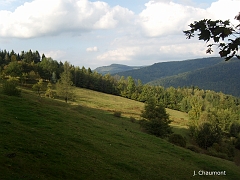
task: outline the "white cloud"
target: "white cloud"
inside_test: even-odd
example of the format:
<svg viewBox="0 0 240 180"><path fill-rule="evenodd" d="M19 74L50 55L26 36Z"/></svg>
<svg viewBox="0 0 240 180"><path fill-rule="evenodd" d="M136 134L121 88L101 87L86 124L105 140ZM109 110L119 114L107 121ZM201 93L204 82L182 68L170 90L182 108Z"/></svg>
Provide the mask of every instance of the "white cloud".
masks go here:
<svg viewBox="0 0 240 180"><path fill-rule="evenodd" d="M57 35L66 32L70 32L81 33L86 31L90 31L96 29L104 29L115 28L119 24L125 24L130 22L125 22L126 17L130 17L133 16L133 12L129 11L128 9L124 8L118 6L111 8L107 3L98 1L96 2L91 2L87 0L56 0L52 1L46 0L35 0L29 3L27 2L17 8L14 12L6 11L0 11L0 36L5 37L11 37L28 38L42 36L53 35Z"/></svg>
<svg viewBox="0 0 240 180"><path fill-rule="evenodd" d="M104 53L103 54L98 56L97 59L103 61L115 61L119 62L124 61L128 61L132 59L132 57L138 53L140 49L139 47L123 47L119 48L116 48L118 49L108 51Z"/></svg>
<svg viewBox="0 0 240 180"><path fill-rule="evenodd" d="M151 1L144 5L147 7L139 15L140 19L139 24L142 28L145 35L151 37L157 37L172 34L182 33L182 29L183 30L187 29L187 25L196 20L200 20L206 18L221 19L226 20L224 19L229 19L233 20L235 16L239 13L240 1L238 0L220 0L216 2L212 3L212 4L208 9L204 9L187 6L179 4L169 1L159 1Z"/></svg>
<svg viewBox="0 0 240 180"><path fill-rule="evenodd" d="M98 51L98 47L94 46L96 47L90 47L85 50L88 52L97 52Z"/></svg>
<svg viewBox="0 0 240 180"><path fill-rule="evenodd" d="M140 24L142 27L144 32L146 36L154 37L172 34L179 33L181 33L183 29L187 26L192 19L193 21L193 16L198 17L196 16L201 16L204 12L203 10L196 8L188 6L185 6L171 2L156 2L150 1L150 2L146 4L146 9L141 12L139 16L140 16Z"/></svg>
<svg viewBox="0 0 240 180"><path fill-rule="evenodd" d="M232 23L234 21L234 17L240 12L240 0L219 0L216 2L212 3L212 4L206 11L208 15L214 19L218 19L225 20L230 19Z"/></svg>
<svg viewBox="0 0 240 180"><path fill-rule="evenodd" d="M54 59L55 60L61 60L66 54L66 52L64 51L59 50L56 50L52 51L48 51L44 53L46 57L50 57Z"/></svg>

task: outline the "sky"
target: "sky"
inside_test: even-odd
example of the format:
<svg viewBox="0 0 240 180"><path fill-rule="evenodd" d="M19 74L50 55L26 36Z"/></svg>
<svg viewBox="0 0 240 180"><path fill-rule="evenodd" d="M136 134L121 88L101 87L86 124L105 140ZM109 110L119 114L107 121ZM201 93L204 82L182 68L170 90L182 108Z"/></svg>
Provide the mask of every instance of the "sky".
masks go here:
<svg viewBox="0 0 240 180"><path fill-rule="evenodd" d="M188 41L182 31L189 29L188 24L205 18L215 20L220 19L225 20L230 19L231 22L235 23L234 18L240 10L240 0L113 0L94 1L85 0L0 0L0 49L9 51L13 50L17 53L30 50L38 52L59 61L69 61L72 65L94 69L101 66L106 66L114 63L134 66L145 65L149 65L160 62L175 61L213 56L218 56L216 50L212 55L206 54L206 43L195 38Z"/></svg>

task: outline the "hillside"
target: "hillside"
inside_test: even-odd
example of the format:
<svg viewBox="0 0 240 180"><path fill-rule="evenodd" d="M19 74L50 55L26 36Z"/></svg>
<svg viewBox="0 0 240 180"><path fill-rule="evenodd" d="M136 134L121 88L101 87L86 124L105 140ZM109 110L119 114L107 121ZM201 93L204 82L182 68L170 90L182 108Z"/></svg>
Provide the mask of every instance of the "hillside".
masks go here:
<svg viewBox="0 0 240 180"><path fill-rule="evenodd" d="M94 70L95 71L99 73L104 75L105 74L113 74L126 71L137 69L142 68L142 66L130 66L118 64L112 64L108 66L105 66L99 67Z"/></svg>
<svg viewBox="0 0 240 180"><path fill-rule="evenodd" d="M176 88L179 87L184 87L197 86L202 89L209 90L213 90L217 92L222 92L226 94L229 94L240 97L240 91L239 93L240 85L239 81L240 71L240 67L239 60L232 60L228 62L224 62L208 67L183 73L173 76L163 78L153 81L148 84L153 85L160 85L165 87L169 87L172 86Z"/></svg>
<svg viewBox="0 0 240 180"><path fill-rule="evenodd" d="M1 144L0 149L1 154L0 163L0 179L42 179L46 180L73 179L152 179L192 179L193 172L201 170L212 171L226 171L227 176L206 176L203 178L216 179L238 179L240 176L240 168L232 162L196 153L173 145L159 138L147 134L141 131L138 123L131 122L128 117L133 116L138 117L144 104L138 102L119 97L82 89L76 89L77 96L75 102L68 104L58 100L37 97L33 92L26 90L22 90L22 97L11 97L0 94L0 111L1 115L0 122L0 140ZM123 111L123 118L118 118L113 116L113 111ZM195 176L195 179L203 179L199 176ZM169 111L174 116L175 111Z"/></svg>
<svg viewBox="0 0 240 180"><path fill-rule="evenodd" d="M177 75L181 73L192 71L203 68L209 67L219 63L223 61L225 61L218 57L215 57L211 58L206 58L189 60L181 61L165 62L153 64L153 65L139 69L128 71L117 73L118 75L127 77L130 76L134 78L135 79L140 79L143 83L147 83L154 80L165 77L170 76Z"/></svg>

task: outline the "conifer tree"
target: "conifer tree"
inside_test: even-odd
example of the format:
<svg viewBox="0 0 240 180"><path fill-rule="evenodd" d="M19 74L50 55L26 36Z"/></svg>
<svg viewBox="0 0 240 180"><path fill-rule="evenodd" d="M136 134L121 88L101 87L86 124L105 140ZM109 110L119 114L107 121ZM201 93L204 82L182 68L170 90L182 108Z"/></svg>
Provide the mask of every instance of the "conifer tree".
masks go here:
<svg viewBox="0 0 240 180"><path fill-rule="evenodd" d="M70 98L73 98L74 94L73 89L72 75L70 69L70 64L69 62L65 62L64 65L64 72L60 74L60 79L57 83L57 94L65 99L66 103L67 103Z"/></svg>
<svg viewBox="0 0 240 180"><path fill-rule="evenodd" d="M32 86L33 90L37 91L39 96L40 96L40 91L42 90L43 86L43 80L42 79L38 79L40 80L35 84Z"/></svg>
<svg viewBox="0 0 240 180"><path fill-rule="evenodd" d="M155 98L151 98L146 102L144 111L142 113L142 117L146 120L147 120L146 122L142 124L143 126L146 130L149 133L159 137L163 137L167 136L172 133L171 127L170 126L171 120L169 120L169 115L167 114L165 109L163 105L159 104L156 104L156 102Z"/></svg>

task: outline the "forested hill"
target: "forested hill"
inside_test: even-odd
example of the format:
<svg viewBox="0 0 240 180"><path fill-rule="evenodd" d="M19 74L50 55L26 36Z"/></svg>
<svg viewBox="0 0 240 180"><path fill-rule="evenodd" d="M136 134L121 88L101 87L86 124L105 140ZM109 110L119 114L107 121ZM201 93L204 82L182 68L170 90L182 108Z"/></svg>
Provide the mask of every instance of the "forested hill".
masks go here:
<svg viewBox="0 0 240 180"><path fill-rule="evenodd" d="M209 90L213 90L218 92L222 92L226 94L229 94L240 97L240 83L239 79L240 75L240 61L236 59L234 59L227 62L222 62L218 64L208 67L192 71L191 71L177 75L159 79L151 82L148 84L155 85L160 85L165 87L169 87L171 86L175 87L192 86L197 86L202 89Z"/></svg>
<svg viewBox="0 0 240 180"><path fill-rule="evenodd" d="M169 76L177 75L181 73L192 71L203 68L209 67L224 61L224 60L218 57L214 57L210 58L205 58L189 60L168 62L156 63L150 66L145 67L138 69L122 72L116 73L120 76L124 76L126 77L130 76L134 78L135 79L140 79L144 84L157 79Z"/></svg>
<svg viewBox="0 0 240 180"><path fill-rule="evenodd" d="M105 66L99 67L94 70L95 71L99 73L104 75L105 74L113 74L126 71L137 69L141 68L141 66L130 66L118 64L112 64L108 66Z"/></svg>

